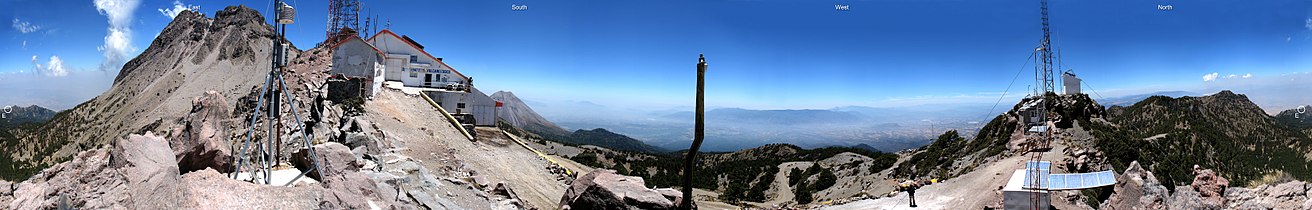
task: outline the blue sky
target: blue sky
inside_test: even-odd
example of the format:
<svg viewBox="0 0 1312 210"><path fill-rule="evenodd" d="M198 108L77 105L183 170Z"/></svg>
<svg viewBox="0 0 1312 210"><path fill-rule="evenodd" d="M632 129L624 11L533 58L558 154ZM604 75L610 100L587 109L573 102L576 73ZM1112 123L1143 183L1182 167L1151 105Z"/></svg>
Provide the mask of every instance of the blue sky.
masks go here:
<svg viewBox="0 0 1312 210"><path fill-rule="evenodd" d="M692 103L696 56L704 52L711 66L707 74L708 105L765 109L827 108L846 105L901 106L959 102L992 103L1007 88L1019 69L1025 69L1008 94L1017 97L1032 81L1032 68L1023 65L1041 37L1038 1L883 0L879 1L722 0L700 1L507 1L487 1L366 1L365 14L377 15L397 33L410 36L459 71L476 78L476 86L485 91L510 90L525 98L589 101L618 106L684 106ZM1307 1L1161 0L1053 0L1049 5L1055 43L1062 51L1062 61L1102 95L1111 96L1170 90L1206 91L1218 88L1250 78L1276 78L1312 70L1312 9ZM91 1L9 1L0 2L0 15L9 26L0 31L0 88L53 92L60 94L0 95L0 104L54 103L56 108L72 107L106 89L117 70L101 66L126 61L113 57L120 52L129 59L142 51L170 20L163 10L196 6L209 17L225 6L241 4L265 11L270 1L138 1L109 0ZM326 1L291 2L299 11L298 22L289 27L290 40L303 49L323 40ZM128 31L124 45L106 44L122 37L108 36L113 30ZM80 81L81 87L41 85L63 80ZM529 10L512 12L510 4L526 4ZM850 11L834 11L834 3L850 5ZM1158 11L1158 4L1174 6L1173 11ZM126 20L114 25L114 17Z"/></svg>

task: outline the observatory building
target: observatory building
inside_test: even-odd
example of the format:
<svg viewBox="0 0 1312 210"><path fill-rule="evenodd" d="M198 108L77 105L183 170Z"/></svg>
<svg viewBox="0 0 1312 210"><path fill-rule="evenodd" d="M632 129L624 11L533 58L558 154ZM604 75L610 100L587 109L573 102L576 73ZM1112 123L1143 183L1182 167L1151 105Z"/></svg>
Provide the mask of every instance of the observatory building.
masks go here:
<svg viewBox="0 0 1312 210"><path fill-rule="evenodd" d="M371 98L385 82L390 87L395 87L398 82L403 88L417 89L431 97L444 109L458 116L467 116L475 122L463 122L481 126L495 126L495 111L497 102L473 86L471 77L466 76L444 63L442 58L435 57L425 51L423 46L407 36L398 35L390 30L383 30L366 40L353 35L334 45L332 74L344 76L349 79L364 80L360 86L362 94Z"/></svg>
<svg viewBox="0 0 1312 210"><path fill-rule="evenodd" d="M1081 88L1080 90L1082 80L1075 75L1072 71L1067 71L1062 74L1063 85L1064 87L1064 95L1070 95L1077 94L1081 93Z"/></svg>

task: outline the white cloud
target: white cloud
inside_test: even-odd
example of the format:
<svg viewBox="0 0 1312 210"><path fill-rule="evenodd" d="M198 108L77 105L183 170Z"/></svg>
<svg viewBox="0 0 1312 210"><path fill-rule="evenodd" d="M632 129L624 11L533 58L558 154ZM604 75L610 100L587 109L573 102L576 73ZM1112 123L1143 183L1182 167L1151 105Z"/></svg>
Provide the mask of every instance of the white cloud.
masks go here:
<svg viewBox="0 0 1312 210"><path fill-rule="evenodd" d="M1307 18L1305 21L1305 28L1309 30L1312 30L1312 18Z"/></svg>
<svg viewBox="0 0 1312 210"><path fill-rule="evenodd" d="M1251 73L1250 73L1243 75L1242 78L1246 78L1244 79L1251 78L1253 75Z"/></svg>
<svg viewBox="0 0 1312 210"><path fill-rule="evenodd" d="M32 23L26 21L22 21L19 19L15 18L12 22L12 27L17 31L24 34L28 33L35 32L41 29L42 27L37 25L31 24Z"/></svg>
<svg viewBox="0 0 1312 210"><path fill-rule="evenodd" d="M22 42L22 49L26 50L24 49L26 49L27 42L28 41L24 40Z"/></svg>
<svg viewBox="0 0 1312 210"><path fill-rule="evenodd" d="M1215 81L1218 77L1219 74L1215 72L1214 73L1206 74L1203 77L1203 81L1206 82L1211 81Z"/></svg>
<svg viewBox="0 0 1312 210"><path fill-rule="evenodd" d="M194 11L198 11L201 7L197 5L189 5L185 4L178 0L174 0L172 8L159 8L158 11L169 18L173 18L183 11L189 10Z"/></svg>
<svg viewBox="0 0 1312 210"><path fill-rule="evenodd" d="M1239 76L1235 74L1234 74L1230 74L1225 77L1226 78L1235 78Z"/></svg>
<svg viewBox="0 0 1312 210"><path fill-rule="evenodd" d="M127 59L130 53L137 50L131 44L131 22L133 13L139 4L139 0L95 0L95 5L99 13L108 17L109 26L107 30L107 34L104 39L105 43L97 49L104 54L104 60L100 66L100 70L104 71L113 70L118 70Z"/></svg>
<svg viewBox="0 0 1312 210"><path fill-rule="evenodd" d="M67 76L69 72L63 65L62 59L57 56L51 56L48 62L44 65L38 62L38 56L33 55L31 60L35 68L34 72L37 72L41 74L46 76L59 77Z"/></svg>

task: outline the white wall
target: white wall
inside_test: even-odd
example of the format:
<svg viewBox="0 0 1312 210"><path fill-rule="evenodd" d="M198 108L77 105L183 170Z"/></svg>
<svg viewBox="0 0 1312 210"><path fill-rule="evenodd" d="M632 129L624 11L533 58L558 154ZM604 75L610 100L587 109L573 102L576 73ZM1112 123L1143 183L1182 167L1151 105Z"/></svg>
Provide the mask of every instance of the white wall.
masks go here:
<svg viewBox="0 0 1312 210"><path fill-rule="evenodd" d="M345 42L340 44L334 49L332 58L333 66L330 72L334 75L338 74L342 74L348 77L373 77L375 67L379 62L382 57L367 44L359 39L349 39Z"/></svg>
<svg viewBox="0 0 1312 210"><path fill-rule="evenodd" d="M372 39L372 44L380 50L388 54L388 73L387 80L400 81L406 86L417 87L431 87L440 88L453 83L457 84L465 82L463 78L454 72L454 70L444 65L439 61L424 54L422 50L415 48L407 43L403 40L389 34L381 34ZM425 86L424 78L426 74L432 74L432 80ZM447 78L447 82L441 82L441 78ZM416 62L411 63L411 57L415 58ZM412 72L416 73L415 77L410 77Z"/></svg>
<svg viewBox="0 0 1312 210"><path fill-rule="evenodd" d="M468 113L474 115L476 123L475 125L484 126L495 126L496 101L474 87L470 92L450 91L426 91L425 93L435 100L441 107L452 114ZM463 103L465 108L458 106Z"/></svg>
<svg viewBox="0 0 1312 210"><path fill-rule="evenodd" d="M366 96L371 98L381 87L385 68L382 64L384 58L368 44L360 39L348 39L343 43L337 45L333 52L332 68L329 72L333 75L341 74L347 77L352 77L363 78L370 83L364 85Z"/></svg>

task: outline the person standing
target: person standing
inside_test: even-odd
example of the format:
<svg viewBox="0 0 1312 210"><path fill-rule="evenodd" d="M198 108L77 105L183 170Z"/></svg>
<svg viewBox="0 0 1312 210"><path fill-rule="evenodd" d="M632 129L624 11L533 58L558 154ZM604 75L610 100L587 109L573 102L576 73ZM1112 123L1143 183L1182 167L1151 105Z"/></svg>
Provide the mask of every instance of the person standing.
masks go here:
<svg viewBox="0 0 1312 210"><path fill-rule="evenodd" d="M914 208L917 207L915 200L915 191L918 187L919 183L909 180L902 182L901 185L902 190L907 192L908 194L910 207Z"/></svg>

